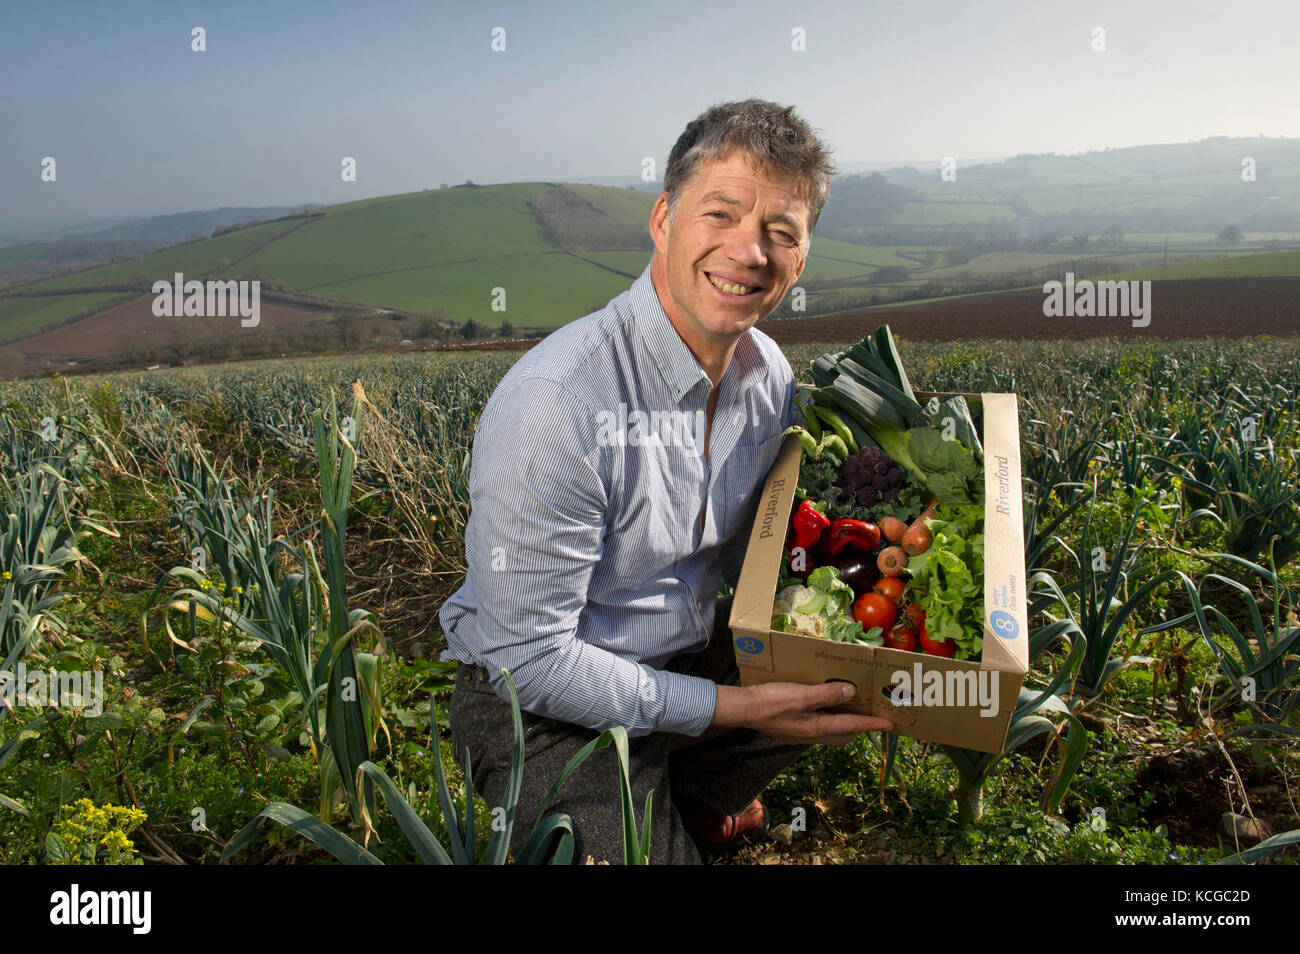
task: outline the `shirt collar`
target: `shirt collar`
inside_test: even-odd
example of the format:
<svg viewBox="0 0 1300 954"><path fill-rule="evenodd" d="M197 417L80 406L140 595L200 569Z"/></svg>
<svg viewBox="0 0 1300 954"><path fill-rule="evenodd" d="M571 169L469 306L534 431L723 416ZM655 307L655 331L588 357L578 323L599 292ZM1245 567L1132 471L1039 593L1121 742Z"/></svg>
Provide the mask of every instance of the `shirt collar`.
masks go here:
<svg viewBox="0 0 1300 954"><path fill-rule="evenodd" d="M667 316L653 284L648 264L630 288L630 302L637 328L675 402L680 403L683 397L703 382L707 390L709 383L708 377ZM767 377L767 363L748 329L739 340L724 378L740 376L738 389L741 394Z"/></svg>

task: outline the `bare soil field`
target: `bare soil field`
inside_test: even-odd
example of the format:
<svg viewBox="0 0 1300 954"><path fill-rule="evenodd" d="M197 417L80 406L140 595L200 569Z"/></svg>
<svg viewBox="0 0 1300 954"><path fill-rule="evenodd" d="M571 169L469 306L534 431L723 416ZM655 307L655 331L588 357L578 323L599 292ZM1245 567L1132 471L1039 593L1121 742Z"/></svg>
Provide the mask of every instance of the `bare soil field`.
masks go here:
<svg viewBox="0 0 1300 954"><path fill-rule="evenodd" d="M993 293L910 305L882 306L839 315L764 322L759 327L781 345L816 342L856 341L886 322L903 339L937 341L991 339L1014 340L1050 340L1113 337L1125 340L1163 339L1236 338L1265 334L1275 336L1300 334L1300 277L1195 279L1153 282L1149 326L1135 329L1128 317L1044 317L1043 312L1044 293L1039 289Z"/></svg>
<svg viewBox="0 0 1300 954"><path fill-rule="evenodd" d="M144 295L103 312L0 348L0 367L25 375L52 370L68 371L110 367L150 360L151 353L166 357L181 343L220 340L238 341L241 336L268 338L286 331L300 331L304 326L330 318L329 312L300 308L264 301L260 305L260 323L255 327L243 328L239 317L157 317L152 313L154 295Z"/></svg>

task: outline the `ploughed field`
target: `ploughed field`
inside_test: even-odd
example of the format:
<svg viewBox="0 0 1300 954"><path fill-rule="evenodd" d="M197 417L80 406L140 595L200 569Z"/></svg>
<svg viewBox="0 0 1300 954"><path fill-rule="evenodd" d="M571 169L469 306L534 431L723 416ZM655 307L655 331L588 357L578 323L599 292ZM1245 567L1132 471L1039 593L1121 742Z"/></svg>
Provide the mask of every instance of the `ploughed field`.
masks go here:
<svg viewBox="0 0 1300 954"><path fill-rule="evenodd" d="M1194 279L1152 282L1150 322L1147 327L1133 327L1130 317L1047 317L1043 314L1044 294L1041 287L894 306L884 306L829 316L763 322L760 328L782 346L825 341L856 341L880 325L888 323L895 334L905 339L922 341L1019 340L1082 340L1113 336L1127 341L1300 335L1300 277Z"/></svg>

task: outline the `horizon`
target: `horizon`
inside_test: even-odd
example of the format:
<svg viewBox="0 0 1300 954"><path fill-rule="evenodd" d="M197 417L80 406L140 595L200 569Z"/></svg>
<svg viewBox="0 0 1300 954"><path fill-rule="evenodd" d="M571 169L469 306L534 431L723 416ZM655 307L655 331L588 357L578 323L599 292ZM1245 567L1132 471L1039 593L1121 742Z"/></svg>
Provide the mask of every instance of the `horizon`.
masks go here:
<svg viewBox="0 0 1300 954"><path fill-rule="evenodd" d="M75 219L59 222L57 227L70 228L113 222L119 223L192 213L217 211L224 208L236 209L265 207L308 208L323 208L348 202L417 194L424 191L438 191L434 186L403 192L365 194L330 204L311 199L291 202L275 202L260 206L233 203L197 208L175 208L162 211L85 219ZM955 158L957 167L964 168L1003 162L1025 155L1064 158L1084 156L1135 148L1189 145L1217 140L1243 140L1258 139L1288 141L1296 137L1277 136L1231 137L1215 135L1184 142L1149 142L1066 153L1062 152L1023 153L993 157ZM553 182L559 184L588 184L613 188L627 188L634 178L614 175L598 176L593 175L473 182L476 187ZM938 160L876 159L853 159L842 162L845 167L877 167L872 169L856 168L835 172L836 177L893 171L912 168L930 172L932 167L924 164L932 161L934 170L940 166ZM0 248L28 243L21 241L8 241L0 234ZM37 220L10 220L20 222L21 229L37 227ZM464 187L464 182L448 182L447 188Z"/></svg>

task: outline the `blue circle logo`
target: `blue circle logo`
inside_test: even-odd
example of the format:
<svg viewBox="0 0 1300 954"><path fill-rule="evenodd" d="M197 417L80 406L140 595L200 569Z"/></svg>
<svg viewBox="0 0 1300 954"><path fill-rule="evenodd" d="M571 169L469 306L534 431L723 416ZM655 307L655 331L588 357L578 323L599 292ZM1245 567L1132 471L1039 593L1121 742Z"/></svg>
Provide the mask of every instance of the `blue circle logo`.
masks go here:
<svg viewBox="0 0 1300 954"><path fill-rule="evenodd" d="M736 640L736 646L741 652L752 655L756 655L762 653L765 644L760 640L754 637L742 637Z"/></svg>
<svg viewBox="0 0 1300 954"><path fill-rule="evenodd" d="M1016 639L1019 634L1019 626L1013 615L1003 610L996 610L991 613L989 619L990 626L994 633L1001 638L1008 641Z"/></svg>

